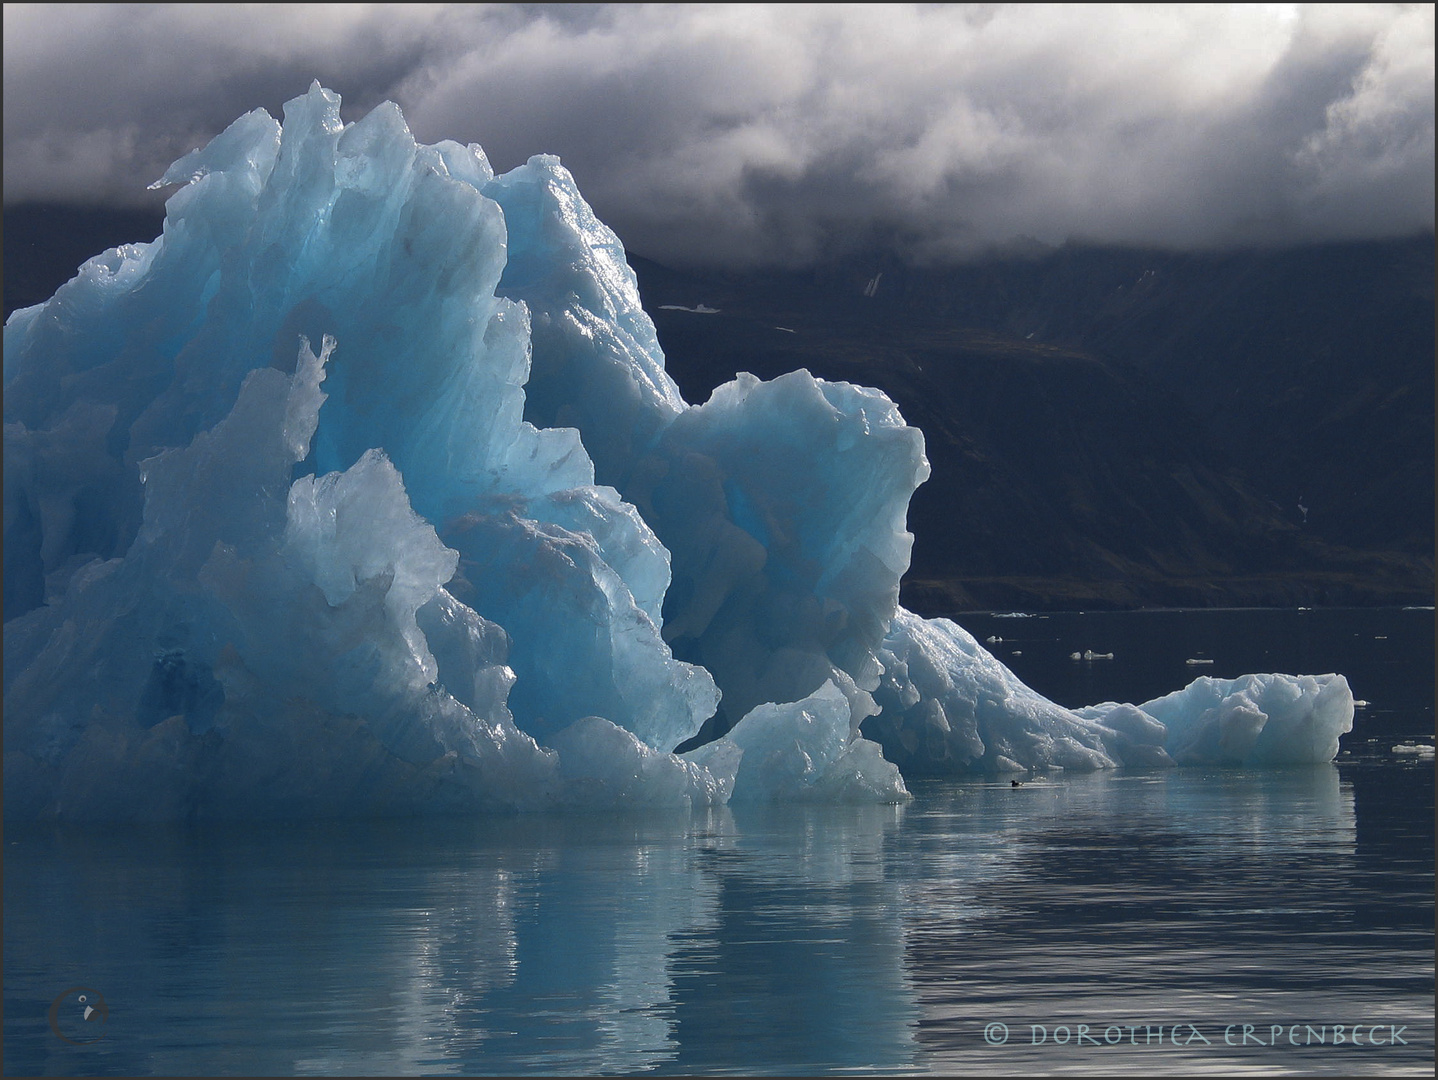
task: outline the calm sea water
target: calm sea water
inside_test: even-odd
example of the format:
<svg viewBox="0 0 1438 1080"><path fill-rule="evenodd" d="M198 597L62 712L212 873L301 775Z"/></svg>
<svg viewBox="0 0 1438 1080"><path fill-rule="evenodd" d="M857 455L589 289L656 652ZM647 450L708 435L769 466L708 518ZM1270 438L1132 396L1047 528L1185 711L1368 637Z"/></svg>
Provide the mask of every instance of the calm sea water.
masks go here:
<svg viewBox="0 0 1438 1080"><path fill-rule="evenodd" d="M1151 698L1201 675L1273 670L1345 673L1366 705L1337 765L1281 771L1201 770L1046 777L1020 786L977 780L921 784L906 807L726 809L689 815L532 816L463 821L122 830L8 827L4 855L4 1067L7 1074L471 1073L504 1074L1164 1073L1431 1074L1434 1062L1434 760L1390 749L1433 734L1433 611L1209 612L959 619L1038 689L1067 704ZM1070 662L1083 649L1114 653L1113 661Z"/></svg>

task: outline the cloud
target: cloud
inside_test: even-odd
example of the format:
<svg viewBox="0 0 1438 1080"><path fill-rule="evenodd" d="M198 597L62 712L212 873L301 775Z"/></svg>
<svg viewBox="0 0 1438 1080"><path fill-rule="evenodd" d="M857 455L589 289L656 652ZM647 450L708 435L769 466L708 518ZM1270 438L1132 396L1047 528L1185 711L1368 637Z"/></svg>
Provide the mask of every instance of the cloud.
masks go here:
<svg viewBox="0 0 1438 1080"><path fill-rule="evenodd" d="M418 139L478 141L501 170L538 153L559 153L602 218L635 250L675 263L804 263L848 248L885 244L918 259L955 259L1021 238L1207 247L1398 235L1434 228L1434 9L1432 5L715 5L6 5L4 17L5 198L137 203L170 161L258 104L273 112L316 77L344 95L348 118L389 97L401 105Z"/></svg>

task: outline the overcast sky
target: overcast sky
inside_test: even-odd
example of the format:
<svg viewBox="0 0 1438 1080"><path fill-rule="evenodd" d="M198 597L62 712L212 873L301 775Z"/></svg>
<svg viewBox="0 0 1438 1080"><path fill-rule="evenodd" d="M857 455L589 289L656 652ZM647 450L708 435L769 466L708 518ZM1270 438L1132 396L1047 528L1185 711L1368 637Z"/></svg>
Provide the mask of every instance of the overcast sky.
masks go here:
<svg viewBox="0 0 1438 1080"><path fill-rule="evenodd" d="M500 172L539 152L560 154L591 204L633 250L673 263L799 263L856 245L887 244L921 260L960 257L1022 237L1194 247L1401 235L1434 228L1434 5L845 5L841 6L241 5L4 5L4 202L42 199L112 205L159 205L146 188L175 159L257 105L275 114L315 78L342 94L350 121L387 98L400 104L417 139L480 142Z"/></svg>

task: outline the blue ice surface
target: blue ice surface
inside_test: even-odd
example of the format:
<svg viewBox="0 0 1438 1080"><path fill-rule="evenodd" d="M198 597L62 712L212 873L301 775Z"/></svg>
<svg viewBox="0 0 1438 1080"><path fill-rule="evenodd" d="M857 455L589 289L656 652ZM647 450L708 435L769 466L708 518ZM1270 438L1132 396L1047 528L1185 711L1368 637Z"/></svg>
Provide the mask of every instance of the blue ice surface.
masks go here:
<svg viewBox="0 0 1438 1080"><path fill-rule="evenodd" d="M908 499L929 474L922 437L881 392L795 372L767 382L743 372L699 406L685 402L671 377L617 236L597 219L556 157L542 156L496 177L478 145L418 145L391 102L345 125L337 95L318 86L285 105L283 125L258 109L173 165L156 185L175 185L160 238L96 255L47 302L12 314L4 335L4 747L6 815L77 820L418 814L573 806L710 804L727 801L903 801L907 776L1226 762L1264 764L1331 760L1352 719L1353 699L1341 675L1204 680L1156 702L1066 710L1029 689L955 624L902 611L898 585L909 564ZM681 756L673 752L721 709L724 735Z"/></svg>

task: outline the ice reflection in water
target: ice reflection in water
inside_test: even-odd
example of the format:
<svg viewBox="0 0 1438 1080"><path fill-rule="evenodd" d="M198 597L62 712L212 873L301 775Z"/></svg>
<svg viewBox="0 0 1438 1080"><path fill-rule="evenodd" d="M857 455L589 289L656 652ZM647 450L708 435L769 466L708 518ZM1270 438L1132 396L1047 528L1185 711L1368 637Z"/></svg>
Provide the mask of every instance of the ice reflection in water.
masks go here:
<svg viewBox="0 0 1438 1080"><path fill-rule="evenodd" d="M922 786L908 808L749 807L685 816L539 816L473 821L147 831L7 830L5 869L6 1069L15 1073L364 1072L546 1073L936 1071L1234 1072L1255 1069L1337 1072L1432 1068L1432 832L1416 829L1404 848L1391 826L1365 836L1355 819L1355 786L1334 767L1280 772L1173 772ZM1408 1024L1409 1047L1224 1048L1223 1025L1355 1023ZM1195 1024L1214 1045L1029 1046L1031 1027L1084 1024ZM103 1042L72 1047L51 1035L44 1012L58 991L78 983L102 990L111 1010ZM1432 768L1383 771L1399 812L1432 821ZM982 1032L992 1020L1009 1025L1011 1042L991 1047Z"/></svg>
<svg viewBox="0 0 1438 1080"><path fill-rule="evenodd" d="M917 1062L914 1034L919 1014L904 959L903 887L889 865L888 849L905 813L901 808L741 807L734 810L735 832L725 842L701 849L700 875L714 886L717 902L712 923L677 936L673 958L676 1071L706 1073L778 1067L790 1072L808 1073L847 1067L913 1071Z"/></svg>
<svg viewBox="0 0 1438 1080"><path fill-rule="evenodd" d="M78 972L119 1004L106 1040L86 1056L48 1035L42 1017L6 1012L6 1047L32 1071L182 1072L614 1072L717 1068L735 1059L785 1061L797 1040L809 1062L906 1065L917 1015L904 981L901 923L895 917L897 886L884 878L883 839L899 820L894 808L751 810L742 829L727 810L676 820L659 817L529 817L438 827L431 823L295 826L285 830L234 828L180 832L31 831L9 850L6 907L7 985L38 999L60 972Z"/></svg>
<svg viewBox="0 0 1438 1080"><path fill-rule="evenodd" d="M905 830L919 840L911 857L924 863L916 908L932 913L910 923L906 955L923 1005L920 1038L930 1067L1089 1072L1231 1072L1249 1068L1341 1073L1430 1060L1432 1051L1431 838L1407 868L1395 867L1408 895L1382 897L1357 848L1353 792L1332 767L1265 774L1243 771L1074 778L1005 790L1002 786L926 792L923 813L939 819L931 828ZM1268 1041L1271 1025L1354 1023L1407 1024L1412 1047L1368 1048L1356 1059L1354 1047L1224 1046L1226 1025L1253 1024ZM983 1025L993 1020L1009 1026L1009 1042L991 1047L982 1038ZM1101 1043L1105 1029L1118 1045L1078 1044L1078 1024L1087 1024ZM989 863L977 870L963 852L985 850ZM1055 1045L1051 1034L1064 1025L1067 1045ZM1167 1041L1149 1034L1167 1024ZM967 907L967 920L947 917ZM1211 1042L1191 1036L1190 1023Z"/></svg>

